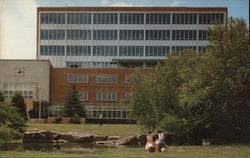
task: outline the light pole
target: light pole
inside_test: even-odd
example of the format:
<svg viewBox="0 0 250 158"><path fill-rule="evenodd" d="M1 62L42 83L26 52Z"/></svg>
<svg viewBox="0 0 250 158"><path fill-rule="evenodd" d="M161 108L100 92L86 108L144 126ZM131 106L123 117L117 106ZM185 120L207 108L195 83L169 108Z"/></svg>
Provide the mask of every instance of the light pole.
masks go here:
<svg viewBox="0 0 250 158"><path fill-rule="evenodd" d="M38 90L38 94L39 106L39 124L41 120L41 99L40 92L41 88L39 84L37 86Z"/></svg>

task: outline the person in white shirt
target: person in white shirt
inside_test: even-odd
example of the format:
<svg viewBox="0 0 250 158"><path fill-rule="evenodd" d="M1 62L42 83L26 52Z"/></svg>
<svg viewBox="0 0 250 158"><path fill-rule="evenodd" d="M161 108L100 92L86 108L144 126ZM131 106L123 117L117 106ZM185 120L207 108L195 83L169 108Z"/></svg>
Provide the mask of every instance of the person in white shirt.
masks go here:
<svg viewBox="0 0 250 158"><path fill-rule="evenodd" d="M167 147L164 138L165 140L164 135L164 133L163 132L159 130L158 132L157 130L158 135L158 139L156 140L155 147L155 151L164 151L166 148Z"/></svg>

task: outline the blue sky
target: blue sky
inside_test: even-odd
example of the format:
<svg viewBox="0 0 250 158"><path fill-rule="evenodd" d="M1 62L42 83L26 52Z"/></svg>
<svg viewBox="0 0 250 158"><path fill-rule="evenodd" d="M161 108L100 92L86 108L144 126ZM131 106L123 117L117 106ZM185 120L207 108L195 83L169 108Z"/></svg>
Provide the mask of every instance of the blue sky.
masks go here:
<svg viewBox="0 0 250 158"><path fill-rule="evenodd" d="M0 59L36 59L36 9L38 6L42 7L46 7L81 6L145 6L178 7L228 7L228 15L237 18L241 17L245 19L249 26L249 0L0 0Z"/></svg>

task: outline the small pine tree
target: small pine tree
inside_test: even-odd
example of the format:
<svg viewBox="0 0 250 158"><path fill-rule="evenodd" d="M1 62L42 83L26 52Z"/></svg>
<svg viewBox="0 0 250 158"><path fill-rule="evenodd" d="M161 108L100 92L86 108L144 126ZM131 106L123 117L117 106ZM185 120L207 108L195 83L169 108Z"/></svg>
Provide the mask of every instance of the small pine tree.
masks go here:
<svg viewBox="0 0 250 158"><path fill-rule="evenodd" d="M4 102L4 96L2 91L0 91L0 102Z"/></svg>
<svg viewBox="0 0 250 158"><path fill-rule="evenodd" d="M76 114L81 117L85 117L86 113L84 108L80 101L79 97L79 93L76 88L75 84L73 84L71 88L68 91L68 93L65 100L64 107L64 116L68 117L72 117Z"/></svg>
<svg viewBox="0 0 250 158"><path fill-rule="evenodd" d="M25 104L23 96L19 93L15 93L11 100L11 105L17 108L17 110L24 119L27 119L26 108L26 104Z"/></svg>

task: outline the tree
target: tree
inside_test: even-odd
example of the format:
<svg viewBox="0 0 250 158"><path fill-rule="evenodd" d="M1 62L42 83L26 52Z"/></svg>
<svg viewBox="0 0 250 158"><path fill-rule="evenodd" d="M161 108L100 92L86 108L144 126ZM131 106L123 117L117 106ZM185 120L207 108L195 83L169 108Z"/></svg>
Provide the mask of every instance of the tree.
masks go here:
<svg viewBox="0 0 250 158"><path fill-rule="evenodd" d="M145 128L150 129L161 128L175 134L182 140L193 142L197 142L204 138L216 138L230 141L234 140L248 140L250 131L250 106L248 97L249 93L249 62L248 49L249 45L248 30L245 23L242 19L237 19L229 18L227 25L216 25L209 29L210 39L210 43L208 51L204 53L198 53L187 50L182 52L169 54L163 65L158 65L153 73L144 80L140 79L137 74L132 82L132 94L128 103L131 108L131 113L134 119L138 119L140 124Z"/></svg>
<svg viewBox="0 0 250 158"><path fill-rule="evenodd" d="M26 106L23 96L19 93L15 93L11 100L11 105L15 107L16 107L16 108L23 118L24 117L26 119L27 119Z"/></svg>
<svg viewBox="0 0 250 158"><path fill-rule="evenodd" d="M249 58L248 53L249 41L248 30L245 22L241 19L228 18L228 26L218 25L209 29L210 37L210 50L206 54L206 61L198 65L197 66L198 73L193 74L192 80L187 84L183 85L180 94L180 103L184 106L189 109L195 121L193 123L193 133L201 137L220 138L228 140L242 140L246 139L250 132L250 121L249 114L250 116L249 98L249 85L248 81L249 77Z"/></svg>
<svg viewBox="0 0 250 158"><path fill-rule="evenodd" d="M85 117L86 115L85 109L84 108L81 102L80 101L79 97L79 93L76 88L75 84L73 84L68 91L68 93L65 100L64 107L64 116L68 117L72 117L76 114L81 117Z"/></svg>
<svg viewBox="0 0 250 158"><path fill-rule="evenodd" d="M2 91L0 91L0 102L4 102L4 96Z"/></svg>

